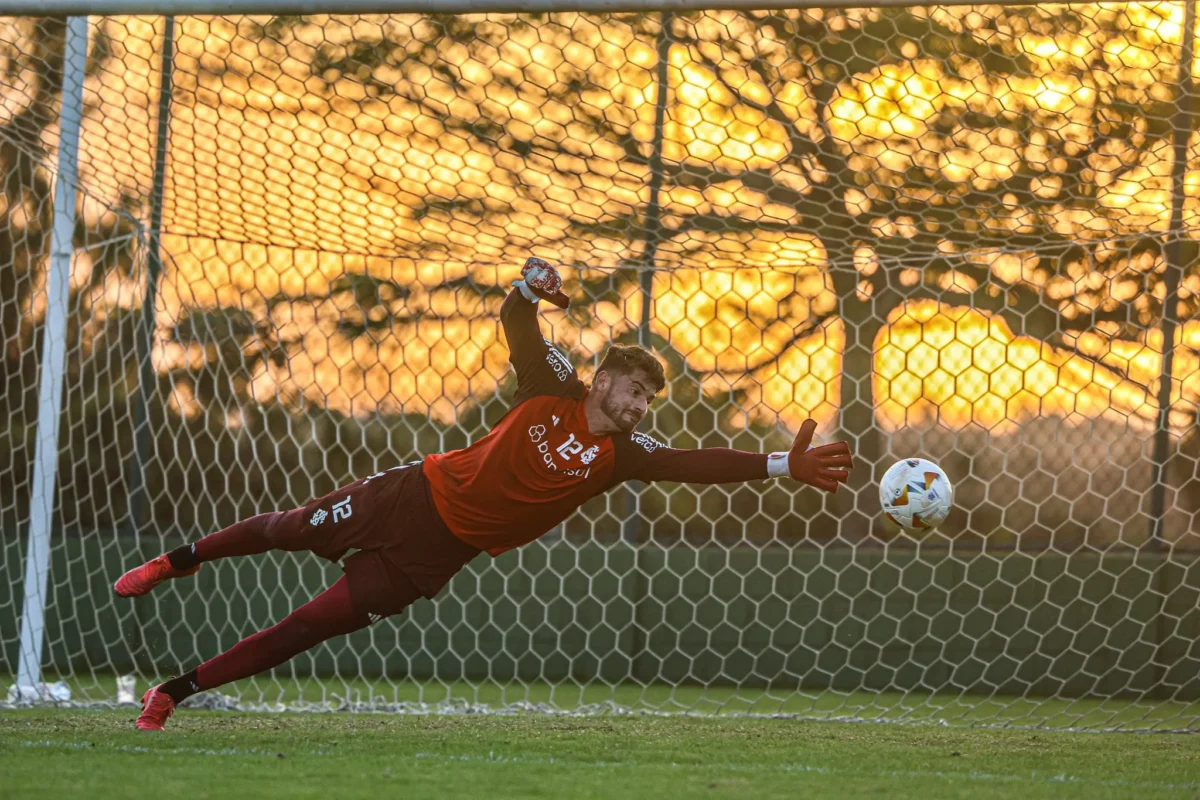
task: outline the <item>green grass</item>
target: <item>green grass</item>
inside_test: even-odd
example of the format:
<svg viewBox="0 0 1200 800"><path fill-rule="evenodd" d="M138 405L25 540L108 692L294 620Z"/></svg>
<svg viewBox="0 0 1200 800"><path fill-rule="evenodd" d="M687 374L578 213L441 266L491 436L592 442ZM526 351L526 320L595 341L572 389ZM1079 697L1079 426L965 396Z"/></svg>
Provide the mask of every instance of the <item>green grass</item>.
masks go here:
<svg viewBox="0 0 1200 800"><path fill-rule="evenodd" d="M182 710L161 734L145 734L132 729L134 710L34 710L0 711L0 797L250 797L594 797L857 797L869 794L892 798L1139 798L1200 796L1200 737L815 722L777 719L610 716L570 718L528 714L508 717L339 714L253 714Z"/></svg>
<svg viewBox="0 0 1200 800"><path fill-rule="evenodd" d="M889 692L738 688L727 686L607 684L492 683L395 681L349 677L343 680L292 674L286 666L268 674L220 688L222 694L238 697L245 704L275 707L303 704L337 706L348 703L452 705L458 707L484 705L494 710L520 702L545 705L558 710L576 710L584 706L709 715L786 715L808 719L922 722L943 725L1004 726L1134 731L1200 730L1200 701L990 696L924 692ZM65 680L71 687L73 701L112 701L115 697L115 673L82 672L71 675L43 675L45 681ZM147 686L169 677L165 675L138 681L138 697ZM12 676L0 673L0 690L12 685Z"/></svg>

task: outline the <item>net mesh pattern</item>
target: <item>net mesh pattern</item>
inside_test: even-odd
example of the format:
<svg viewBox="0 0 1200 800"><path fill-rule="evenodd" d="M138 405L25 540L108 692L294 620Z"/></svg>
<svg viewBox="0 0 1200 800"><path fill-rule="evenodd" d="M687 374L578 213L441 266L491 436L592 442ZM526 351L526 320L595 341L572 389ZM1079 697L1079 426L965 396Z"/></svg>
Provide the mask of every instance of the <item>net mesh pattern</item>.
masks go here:
<svg viewBox="0 0 1200 800"><path fill-rule="evenodd" d="M381 469L475 441L508 409L514 386L497 309L527 255L561 264L572 308L542 310L542 329L588 381L610 342L643 342L665 362L669 385L642 428L676 447L727 446L761 452L785 448L802 419L817 419L822 440L850 440L858 463L849 487L833 497L775 482L727 486L632 485L595 499L537 544L465 571L440 598L200 702L219 707L708 711L1090 727L1195 728L1200 717L1200 472L1196 145L1181 68L1182 3L743 12L430 16L178 17L172 22L169 117L161 119L163 17L91 17L44 670L71 683L76 701L111 702L117 673L149 680L193 666L314 596L338 570L289 553L214 566L133 603L116 602L109 585L128 566L252 514L291 507ZM0 19L0 326L5 437L0 520L8 594L0 594L0 672L14 672L54 183L65 24L53 18ZM955 510L942 528L919 538L887 525L879 514L876 480L898 457L933 458L956 483ZM1160 514L1152 461L1165 349L1171 356ZM157 131L167 130L160 230L151 231ZM152 235L160 235L161 275L148 281Z"/></svg>

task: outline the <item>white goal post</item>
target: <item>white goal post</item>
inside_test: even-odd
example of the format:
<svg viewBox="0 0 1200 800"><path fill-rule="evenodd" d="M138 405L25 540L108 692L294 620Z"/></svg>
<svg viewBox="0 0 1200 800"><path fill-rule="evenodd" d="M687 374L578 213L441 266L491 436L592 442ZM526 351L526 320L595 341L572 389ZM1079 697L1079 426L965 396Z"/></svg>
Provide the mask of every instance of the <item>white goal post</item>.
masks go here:
<svg viewBox="0 0 1200 800"><path fill-rule="evenodd" d="M47 687L62 681L75 703L114 703L120 675L144 685L191 667L304 602L338 575L337 567L287 553L218 564L129 604L109 588L122 569L251 514L293 506L360 476L475 440L509 407L512 385L497 306L525 254L562 264L573 309L543 312L543 330L588 380L610 341L647 343L665 362L669 386L643 427L672 446L782 450L803 418L817 418L823 439L850 439L859 463L849 489L832 498L770 482L725 487L630 486L595 500L533 546L469 566L440 597L252 680L190 701L210 708L779 714L812 718L1163 730L1200 729L1200 271L1193 84L1195 4L1004 4L653 2L357 2L0 0L0 148L0 419L10 420L0 442L0 532L0 676L11 704L62 700ZM956 483L956 510L945 527L918 538L883 523L874 481L898 457L935 459Z"/></svg>
<svg viewBox="0 0 1200 800"><path fill-rule="evenodd" d="M44 634L44 610L49 569L50 539L55 495L59 428L67 338L67 309L75 223L75 184L77 179L78 139L83 106L83 80L88 38L86 18L71 19L65 44L61 109L61 127L53 215L53 225L39 389L37 434L29 512L29 530L26 556L16 692L19 698L39 699L45 695L41 674Z"/></svg>

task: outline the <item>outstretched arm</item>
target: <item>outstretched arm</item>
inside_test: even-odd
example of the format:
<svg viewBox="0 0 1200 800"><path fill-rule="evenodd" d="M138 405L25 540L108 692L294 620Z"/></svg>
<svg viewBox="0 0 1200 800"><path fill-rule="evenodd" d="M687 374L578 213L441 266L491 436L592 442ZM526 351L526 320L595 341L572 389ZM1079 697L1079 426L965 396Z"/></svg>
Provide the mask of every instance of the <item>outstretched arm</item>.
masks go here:
<svg viewBox="0 0 1200 800"><path fill-rule="evenodd" d="M808 447L817 423L808 419L801 427L790 451L785 453L759 454L725 448L709 448L686 450L670 448L643 434L635 434L623 441L618 453L617 481L636 479L648 481L666 480L702 484L734 483L776 477L789 477L831 493L848 478L847 470L853 466L849 447L844 441L815 448Z"/></svg>
<svg viewBox="0 0 1200 800"><path fill-rule="evenodd" d="M671 481L700 484L736 483L768 478L768 455L753 453L726 448L678 449L669 447L645 434L634 434L618 448L616 480Z"/></svg>

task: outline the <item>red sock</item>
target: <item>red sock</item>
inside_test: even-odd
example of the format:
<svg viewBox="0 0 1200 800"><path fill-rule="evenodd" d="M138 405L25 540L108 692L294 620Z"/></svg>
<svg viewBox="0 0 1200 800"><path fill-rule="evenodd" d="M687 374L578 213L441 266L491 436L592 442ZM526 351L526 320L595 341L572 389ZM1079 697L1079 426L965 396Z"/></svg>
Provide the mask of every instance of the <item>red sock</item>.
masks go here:
<svg viewBox="0 0 1200 800"><path fill-rule="evenodd" d="M201 538L190 547L197 562L204 562L227 557L251 555L266 552L274 548L266 534L268 527L285 512L272 512L255 516L232 525L220 531Z"/></svg>
<svg viewBox="0 0 1200 800"><path fill-rule="evenodd" d="M196 670L196 691L212 689L227 683L252 676L281 664L327 639L356 631L370 624L370 617L364 612L355 611L346 579L344 575L334 585L312 600L294 611L278 624L244 639L228 651L200 665Z"/></svg>

